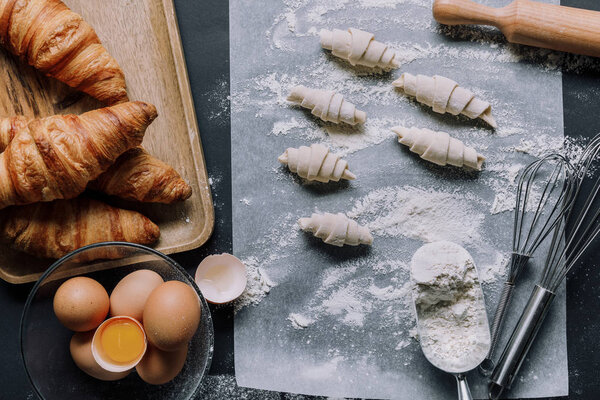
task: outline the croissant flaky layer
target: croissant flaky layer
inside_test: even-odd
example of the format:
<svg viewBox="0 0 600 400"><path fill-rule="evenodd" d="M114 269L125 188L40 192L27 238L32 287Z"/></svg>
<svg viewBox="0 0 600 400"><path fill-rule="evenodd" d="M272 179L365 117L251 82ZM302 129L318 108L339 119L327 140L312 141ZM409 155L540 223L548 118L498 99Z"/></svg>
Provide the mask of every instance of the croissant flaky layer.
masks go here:
<svg viewBox="0 0 600 400"><path fill-rule="evenodd" d="M94 181L90 182L88 188L128 200L144 202L163 203L167 204L188 199L192 193L192 189L174 168L162 161L154 157L141 147L137 147L129 150L122 154L108 170L103 173ZM27 124L28 119L22 116L17 116L6 118L0 118L0 152L4 151L18 130Z"/></svg>
<svg viewBox="0 0 600 400"><path fill-rule="evenodd" d="M94 29L79 15L73 12L60 0L0 0L0 42L5 48L45 74L57 79L70 86L86 93L109 105L127 101L126 85L123 72L116 61L102 45Z"/></svg>
<svg viewBox="0 0 600 400"><path fill-rule="evenodd" d="M0 120L0 153L4 151L16 134L19 131L25 128L27 124L28 120L25 116L15 116L14 117L2 118Z"/></svg>
<svg viewBox="0 0 600 400"><path fill-rule="evenodd" d="M146 202L171 203L188 199L192 193L192 189L172 167L151 155L140 146L123 153L110 168L89 185L90 188L101 192L128 200Z"/></svg>
<svg viewBox="0 0 600 400"><path fill-rule="evenodd" d="M90 244L108 241L122 241L148 245L155 243L161 235L158 226L141 214L137 212L116 208L95 200L82 197L70 200L59 200L52 202L10 207L0 211L0 239L16 250L28 253L41 258L59 258L77 249Z"/></svg>
<svg viewBox="0 0 600 400"><path fill-rule="evenodd" d="M147 127L157 115L155 107L151 104L140 102L128 102L114 106L96 110L77 116L73 115L55 116L31 120L18 129L9 145L0 156L0 209L12 205L20 205L57 199L67 199L75 197L84 191L89 181L96 179L100 174L110 167L119 156L127 150L140 145Z"/></svg>

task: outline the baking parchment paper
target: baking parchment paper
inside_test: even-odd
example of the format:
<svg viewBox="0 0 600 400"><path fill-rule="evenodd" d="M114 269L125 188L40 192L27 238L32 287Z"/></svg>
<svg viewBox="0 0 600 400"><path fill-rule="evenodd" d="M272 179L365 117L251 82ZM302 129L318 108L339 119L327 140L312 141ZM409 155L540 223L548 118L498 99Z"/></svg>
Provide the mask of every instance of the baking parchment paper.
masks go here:
<svg viewBox="0 0 600 400"><path fill-rule="evenodd" d="M462 244L475 258L482 276L490 321L496 305L511 244L515 171L563 140L560 56L552 52L510 45L495 31L483 28L450 28L438 26L431 16L431 1L419 0L314 1L310 0L230 0L232 166L233 176L233 253L251 265L260 287L272 289L259 303L241 308L235 316L235 369L239 386L338 397L445 399L455 396L455 379L431 366L423 356L417 341L410 337L413 324L406 287L409 277L407 265L414 251L426 241L447 239ZM567 395L568 389L565 300L562 288L509 396L514 397L537 397ZM495 131L467 118L436 114L393 89L390 83L403 72L448 76L490 102L500 129ZM488 158L483 172L476 174L430 165L398 144L390 128L395 125L416 126L445 131L476 148ZM318 34L320 29L357 27L375 33L377 39L395 47L403 64L396 72L373 75L360 68L352 68L320 48ZM346 159L358 179L349 183L307 184L286 171L275 159L288 147L296 147L322 141ZM363 129L349 129L316 120L309 112L286 104L285 97L290 87L297 84L338 90L369 115ZM345 212L375 229L373 248L334 248L298 231L296 219L314 212ZM499 350L503 348L541 270L536 259L518 285ZM406 219L393 220L394 212L419 198L428 206ZM474 372L468 375L473 393L478 399L486 397L486 380ZM431 226L436 200L448 226ZM506 5L504 1L479 1L494 6ZM411 221L425 221L422 233Z"/></svg>

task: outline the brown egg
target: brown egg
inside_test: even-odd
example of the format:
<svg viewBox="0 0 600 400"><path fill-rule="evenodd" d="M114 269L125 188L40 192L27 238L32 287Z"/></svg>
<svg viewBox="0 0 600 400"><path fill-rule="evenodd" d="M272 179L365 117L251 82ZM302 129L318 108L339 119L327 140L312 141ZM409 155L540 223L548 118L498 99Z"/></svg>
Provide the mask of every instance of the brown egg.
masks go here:
<svg viewBox="0 0 600 400"><path fill-rule="evenodd" d="M66 281L60 286L55 294L53 302L54 312L61 323L70 330L81 332L95 329L107 316L109 309L109 297L106 291L102 285L93 279L85 277L75 277Z"/></svg>
<svg viewBox="0 0 600 400"><path fill-rule="evenodd" d="M148 297L152 291L164 282L161 276L157 273L147 269L141 269L133 272L124 277L115 287L110 296L110 316L129 316L142 322L144 306Z"/></svg>
<svg viewBox="0 0 600 400"><path fill-rule="evenodd" d="M201 314L201 309L199 297L192 287L180 281L167 281L153 291L147 299L143 315L144 326L148 340L158 348L165 351L172 351L180 348L190 341L198 327Z"/></svg>
<svg viewBox="0 0 600 400"><path fill-rule="evenodd" d="M164 384L174 379L181 371L185 363L189 346L186 345L174 351L162 351L149 343L146 353L140 363L136 366L136 370L142 380L149 384L156 385Z"/></svg>
<svg viewBox="0 0 600 400"><path fill-rule="evenodd" d="M75 333L70 342L70 352L74 362L85 373L97 379L105 381L112 381L121 379L127 376L132 371L130 370L122 372L113 372L107 371L100 367L93 357L91 347L92 339L94 335L94 331L90 331L88 332L81 332Z"/></svg>

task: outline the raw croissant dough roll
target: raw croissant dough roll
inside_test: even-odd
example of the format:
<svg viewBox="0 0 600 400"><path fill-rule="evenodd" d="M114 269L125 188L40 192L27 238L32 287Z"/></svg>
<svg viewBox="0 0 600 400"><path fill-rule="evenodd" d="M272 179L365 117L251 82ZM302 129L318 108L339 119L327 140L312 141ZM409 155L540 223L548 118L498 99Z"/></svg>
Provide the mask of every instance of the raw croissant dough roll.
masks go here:
<svg viewBox="0 0 600 400"><path fill-rule="evenodd" d="M473 169L480 170L485 159L485 157L478 153L471 147L466 146L460 140L450 137L448 133L444 132L437 132L424 128L420 129L415 127L409 128L399 126L391 128L398 136L398 141L402 144L408 146L412 152L419 154L421 158L439 165L444 166L448 164L459 167L468 167Z"/></svg>
<svg viewBox="0 0 600 400"><path fill-rule="evenodd" d="M361 244L371 245L374 239L366 227L361 226L341 213L335 214L327 213L321 214L313 213L310 218L300 218L298 222L302 230L313 233L315 237L322 239L325 243L341 247L345 244L355 246Z"/></svg>
<svg viewBox="0 0 600 400"><path fill-rule="evenodd" d="M491 127L496 128L497 124L491 113L491 105L487 102L476 98L472 92L459 86L456 82L448 78L442 76L436 75L432 77L423 75L413 75L408 73L404 73L396 80L391 84L401 89L408 95L416 97L417 101L432 107L434 112L443 114L447 112L455 115L462 114L472 119L480 118L490 125Z"/></svg>
<svg viewBox="0 0 600 400"><path fill-rule="evenodd" d="M305 108L312 110L311 113L323 120L337 123L344 122L351 125L355 125L359 123L364 123L366 119L366 113L356 109L355 105L343 99L343 96L333 91L329 90L313 89L302 86L295 86L291 91L287 100L300 105Z"/></svg>
<svg viewBox="0 0 600 400"><path fill-rule="evenodd" d="M291 171L310 181L317 181L325 183L332 181L338 182L340 179L353 180L357 177L348 170L348 163L336 155L332 154L328 148L319 144L313 144L309 147L303 145L299 148L288 148L277 160L283 164L286 164Z"/></svg>
<svg viewBox="0 0 600 400"><path fill-rule="evenodd" d="M343 59L348 61L351 65L361 65L369 67L379 67L383 69L390 69L397 68L399 65L395 58L395 53L384 44L374 40L374 34L353 28L350 28L346 31L335 29L331 31L323 29L320 33L321 46L328 50L332 50L332 54Z"/></svg>

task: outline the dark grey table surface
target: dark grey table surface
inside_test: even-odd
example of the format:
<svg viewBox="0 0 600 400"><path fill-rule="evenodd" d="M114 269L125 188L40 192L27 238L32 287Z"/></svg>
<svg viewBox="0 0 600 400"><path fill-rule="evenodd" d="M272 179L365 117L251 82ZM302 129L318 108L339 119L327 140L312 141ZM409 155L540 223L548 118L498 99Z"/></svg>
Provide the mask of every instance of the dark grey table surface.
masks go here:
<svg viewBox="0 0 600 400"><path fill-rule="evenodd" d="M215 229L210 241L199 249L172 257L191 273L205 255L231 251L231 181L229 103L229 51L228 2L224 0L203 1L193 0L175 0L177 13L208 171L213 180L212 186L216 217ZM599 246L594 246L578 271L567 279L568 358L571 399L600 399L600 275ZM15 286L0 281L0 307L2 319L0 326L0 399L22 399L35 398L23 368L18 346L19 320L26 297L32 285ZM205 399L263 399L314 398L307 396L298 396L240 388L235 386L233 347L233 311L231 307L212 308L215 331L215 352L210 375L199 397ZM564 130L566 135L576 137L590 137L600 131L600 60L595 60L586 71L563 71ZM563 5L591 9L600 11L600 3L596 0L562 0Z"/></svg>

